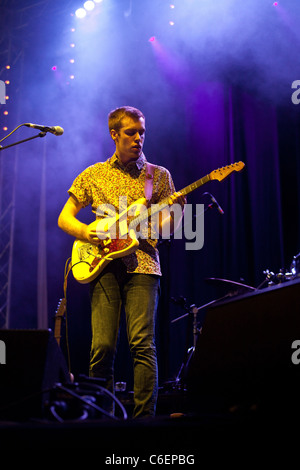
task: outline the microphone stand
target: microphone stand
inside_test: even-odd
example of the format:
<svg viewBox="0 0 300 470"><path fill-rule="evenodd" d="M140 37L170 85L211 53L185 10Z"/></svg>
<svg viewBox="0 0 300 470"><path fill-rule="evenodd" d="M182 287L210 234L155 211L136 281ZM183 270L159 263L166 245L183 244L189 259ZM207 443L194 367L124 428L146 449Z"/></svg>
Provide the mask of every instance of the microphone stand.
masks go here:
<svg viewBox="0 0 300 470"><path fill-rule="evenodd" d="M175 379L175 384L174 388L178 390L184 389L185 385L182 381L182 376L187 368L190 360L194 353L199 332L198 326L197 315L199 311L205 308L210 305L222 300L228 297L229 295L225 295L225 296L210 302L206 304L201 307L197 308L194 304L190 306L187 312L183 315L171 321L171 323L175 323L175 322L193 314L193 346L187 349L186 355L181 365L178 373ZM180 225L175 232L171 235L169 239L159 239L157 243L157 248L166 243L170 245L172 240L174 239L174 234L183 227ZM194 219L205 214L208 210L212 210L213 208L217 206L215 202L211 202L200 214L192 216ZM209 194L212 198L212 194L206 192L201 195L203 196ZM183 306L186 308L186 305Z"/></svg>
<svg viewBox="0 0 300 470"><path fill-rule="evenodd" d="M0 144L0 151L1 151L14 146L25 142L28 141L32 140L38 137L44 137L46 134L46 132L40 132L40 133L36 135L14 143L3 147Z"/></svg>
<svg viewBox="0 0 300 470"><path fill-rule="evenodd" d="M195 351L197 341L199 333L201 332L201 327L199 331L197 316L199 312L207 307L212 305L227 298L231 296L231 293L228 293L222 297L209 302L205 304L200 307L196 307L195 304L190 305L187 312L181 316L171 321L172 324L188 316L193 315L193 321L192 325L193 333L193 346L189 348L186 353L185 357L175 378L175 389L185 391L185 384L183 380L191 359Z"/></svg>

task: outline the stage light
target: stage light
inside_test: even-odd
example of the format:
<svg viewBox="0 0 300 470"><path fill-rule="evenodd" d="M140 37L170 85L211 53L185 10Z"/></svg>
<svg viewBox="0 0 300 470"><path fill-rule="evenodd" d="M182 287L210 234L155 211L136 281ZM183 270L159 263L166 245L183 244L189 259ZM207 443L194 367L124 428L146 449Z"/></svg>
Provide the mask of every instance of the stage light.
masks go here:
<svg viewBox="0 0 300 470"><path fill-rule="evenodd" d="M7 79L5 82L6 85L9 85L10 83L9 79L8 81Z"/></svg>
<svg viewBox="0 0 300 470"><path fill-rule="evenodd" d="M92 11L94 9L95 5L93 1L91 0L89 0L84 3L84 8L88 11Z"/></svg>
<svg viewBox="0 0 300 470"><path fill-rule="evenodd" d="M4 113L4 115L8 115L8 111L6 111L8 110L4 111L3 115Z"/></svg>
<svg viewBox="0 0 300 470"><path fill-rule="evenodd" d="M74 59L70 59L70 63L74 63L76 61Z"/></svg>
<svg viewBox="0 0 300 470"><path fill-rule="evenodd" d="M274 2L273 5L274 6L278 6L278 2Z"/></svg>
<svg viewBox="0 0 300 470"><path fill-rule="evenodd" d="M10 69L10 65L6 65L6 69Z"/></svg>
<svg viewBox="0 0 300 470"><path fill-rule="evenodd" d="M149 42L154 42L156 40L155 36L153 36L149 38Z"/></svg>
<svg viewBox="0 0 300 470"><path fill-rule="evenodd" d="M171 21L169 22L170 26L173 26L175 24L173 23L175 22Z"/></svg>
<svg viewBox="0 0 300 470"><path fill-rule="evenodd" d="M84 18L86 15L86 10L84 8L80 8L76 10L75 13L76 17L80 19Z"/></svg>
<svg viewBox="0 0 300 470"><path fill-rule="evenodd" d="M7 126L3 127L3 131L7 131L9 129L6 127Z"/></svg>
<svg viewBox="0 0 300 470"><path fill-rule="evenodd" d="M58 70L57 69L57 66L53 66L52 69L54 71Z"/></svg>
<svg viewBox="0 0 300 470"><path fill-rule="evenodd" d="M72 42L70 45L71 48L74 48L75 46L74 42L73 44Z"/></svg>
<svg viewBox="0 0 300 470"><path fill-rule="evenodd" d="M103 0L94 0L94 3L102 3Z"/></svg>

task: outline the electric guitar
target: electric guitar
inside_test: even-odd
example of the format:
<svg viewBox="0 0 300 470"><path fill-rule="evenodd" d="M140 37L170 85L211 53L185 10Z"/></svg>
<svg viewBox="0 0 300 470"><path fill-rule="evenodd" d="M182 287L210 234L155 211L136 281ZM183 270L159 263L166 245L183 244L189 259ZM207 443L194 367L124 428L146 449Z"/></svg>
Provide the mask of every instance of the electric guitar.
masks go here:
<svg viewBox="0 0 300 470"><path fill-rule="evenodd" d="M73 276L79 283L84 284L89 283L97 277L108 263L114 259L126 256L134 252L138 249L139 243L138 237L136 233L136 229L141 223L169 206L169 196L152 207L146 208L146 199L142 198L136 201L122 212L114 217L107 217L93 222L98 233L105 232L106 237L100 240L98 245L77 239L73 244L71 260ZM222 181L234 171L240 171L244 168L245 164L240 161L213 171L209 174L184 188L179 192L184 196L208 182L212 180Z"/></svg>

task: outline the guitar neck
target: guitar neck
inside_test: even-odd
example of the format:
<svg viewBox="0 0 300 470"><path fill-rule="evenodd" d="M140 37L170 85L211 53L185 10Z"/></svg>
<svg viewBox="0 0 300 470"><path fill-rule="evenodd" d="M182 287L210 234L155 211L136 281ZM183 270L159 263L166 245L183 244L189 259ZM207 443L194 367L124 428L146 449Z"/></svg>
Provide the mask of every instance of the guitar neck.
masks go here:
<svg viewBox="0 0 300 470"><path fill-rule="evenodd" d="M201 186L208 182L211 178L210 173L202 178L180 190L180 193L184 196L197 189Z"/></svg>
<svg viewBox="0 0 300 470"><path fill-rule="evenodd" d="M55 338L58 344L59 345L60 345L61 331L61 329L62 317L56 317L55 322L54 334L54 338Z"/></svg>
<svg viewBox="0 0 300 470"><path fill-rule="evenodd" d="M235 163L231 164L213 171L209 174L180 190L180 193L184 196L198 188L206 183L211 180L216 180L221 181L223 180L234 171L241 171L245 165L242 161ZM155 204L139 215L132 220L131 223L132 228L136 227L139 224L153 215L159 212L165 208L169 206L169 196L162 200L159 204Z"/></svg>
<svg viewBox="0 0 300 470"><path fill-rule="evenodd" d="M169 196L162 200L159 204L152 206L138 216L131 222L133 225L135 227L142 222L165 208L169 206ZM180 193L184 196L197 189L206 183L211 180L210 174L209 174L180 190Z"/></svg>

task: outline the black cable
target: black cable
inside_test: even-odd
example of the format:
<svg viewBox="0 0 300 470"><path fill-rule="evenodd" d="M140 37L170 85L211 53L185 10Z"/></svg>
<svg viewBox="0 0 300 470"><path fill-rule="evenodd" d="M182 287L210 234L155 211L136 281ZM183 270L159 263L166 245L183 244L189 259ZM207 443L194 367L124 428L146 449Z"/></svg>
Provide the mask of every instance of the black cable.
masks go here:
<svg viewBox="0 0 300 470"><path fill-rule="evenodd" d="M97 384L91 384L89 381L94 378L91 378L84 376L80 376L88 381L86 384L85 382L78 384L81 385L86 385L90 388L98 389L101 393L103 393L107 395L121 408L123 415L123 419L126 420L127 418L127 413L125 408L115 395L105 388Z"/></svg>
<svg viewBox="0 0 300 470"><path fill-rule="evenodd" d="M22 124L18 126L6 136L0 140L0 142L4 141L6 139L10 136L17 130L25 124Z"/></svg>
<svg viewBox="0 0 300 470"><path fill-rule="evenodd" d="M108 412L97 405L96 405L85 399L76 393L70 390L66 387L62 386L61 384L57 384L56 388L57 388L72 396L82 402L87 406L93 408L106 416L110 418L115 420L119 420L120 419L116 417Z"/></svg>

